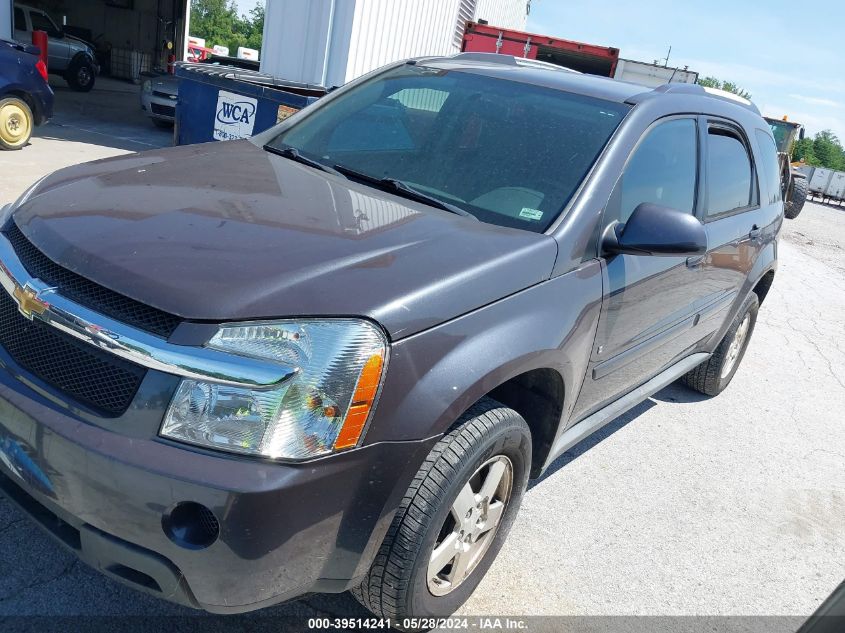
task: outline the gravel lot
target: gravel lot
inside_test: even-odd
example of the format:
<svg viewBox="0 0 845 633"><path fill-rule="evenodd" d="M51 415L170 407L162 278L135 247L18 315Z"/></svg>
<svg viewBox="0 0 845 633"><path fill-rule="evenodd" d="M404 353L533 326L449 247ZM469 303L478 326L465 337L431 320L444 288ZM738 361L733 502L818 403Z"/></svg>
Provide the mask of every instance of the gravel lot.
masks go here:
<svg viewBox="0 0 845 633"><path fill-rule="evenodd" d="M845 208L808 204L799 219L786 222L781 247L781 265L745 359L728 392L710 400L679 386L671 386L617 420L559 460L546 477L532 485L509 540L492 570L463 610L464 614L659 615L810 615L845 577L845 384ZM146 597L102 577L76 561L35 528L6 501L0 497L0 615L188 615L194 612ZM159 131L102 127L81 121L71 106L21 152L0 154L0 205L11 201L35 178L60 166L168 142ZM315 597L269 610L272 615L363 614L349 596ZM226 619L226 627L250 621L248 617Z"/></svg>

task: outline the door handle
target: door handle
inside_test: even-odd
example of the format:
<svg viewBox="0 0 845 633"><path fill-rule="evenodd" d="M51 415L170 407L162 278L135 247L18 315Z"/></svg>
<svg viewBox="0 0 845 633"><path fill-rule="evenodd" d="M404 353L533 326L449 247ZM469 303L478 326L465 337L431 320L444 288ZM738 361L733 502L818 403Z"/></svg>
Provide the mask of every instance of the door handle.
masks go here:
<svg viewBox="0 0 845 633"><path fill-rule="evenodd" d="M759 238L762 234L762 229L760 229L756 224L754 225L753 225L752 229L749 233L749 237L751 240L755 240Z"/></svg>
<svg viewBox="0 0 845 633"><path fill-rule="evenodd" d="M691 269L696 268L701 266L705 258L702 254L701 256L696 256L690 257L686 259L686 266Z"/></svg>

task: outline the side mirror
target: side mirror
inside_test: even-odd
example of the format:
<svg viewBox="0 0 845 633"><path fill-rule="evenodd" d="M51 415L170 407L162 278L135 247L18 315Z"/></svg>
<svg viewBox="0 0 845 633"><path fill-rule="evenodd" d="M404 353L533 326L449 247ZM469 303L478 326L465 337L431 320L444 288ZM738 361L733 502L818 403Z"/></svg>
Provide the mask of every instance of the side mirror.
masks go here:
<svg viewBox="0 0 845 633"><path fill-rule="evenodd" d="M702 223L692 215L678 210L649 203L639 204L625 224L617 223L609 227L603 236L602 245L605 252L613 254L623 254L665 256L692 256L705 254L707 247L707 239L705 229Z"/></svg>

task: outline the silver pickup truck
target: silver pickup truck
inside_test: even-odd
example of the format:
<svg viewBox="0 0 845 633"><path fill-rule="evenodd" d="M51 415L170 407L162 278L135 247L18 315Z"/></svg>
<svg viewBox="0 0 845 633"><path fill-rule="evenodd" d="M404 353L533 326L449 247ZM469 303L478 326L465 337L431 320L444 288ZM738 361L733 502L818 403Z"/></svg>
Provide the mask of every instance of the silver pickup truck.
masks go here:
<svg viewBox="0 0 845 633"><path fill-rule="evenodd" d="M32 42L32 31L40 30L48 33L48 72L62 75L74 90L88 92L93 88L99 67L91 47L82 40L66 34L47 13L40 9L26 5L14 3L14 39L24 42Z"/></svg>

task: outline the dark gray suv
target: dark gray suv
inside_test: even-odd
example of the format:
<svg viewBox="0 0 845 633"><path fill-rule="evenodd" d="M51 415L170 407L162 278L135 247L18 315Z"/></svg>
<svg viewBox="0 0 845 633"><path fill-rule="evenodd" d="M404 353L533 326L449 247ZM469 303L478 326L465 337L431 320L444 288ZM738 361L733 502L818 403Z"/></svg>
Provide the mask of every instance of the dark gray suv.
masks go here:
<svg viewBox="0 0 845 633"><path fill-rule="evenodd" d="M468 598L500 550L529 481L587 435L677 378L709 396L724 390L737 370L775 271L782 209L776 148L769 127L752 105L687 84L650 89L504 56L464 54L392 64L344 87L251 141L206 144L129 155L67 168L40 181L3 212L0 259L0 487L52 535L105 574L167 599L221 614L251 610L313 592L351 592L374 613L404 628L418 628L430 621L404 619L452 613Z"/></svg>

